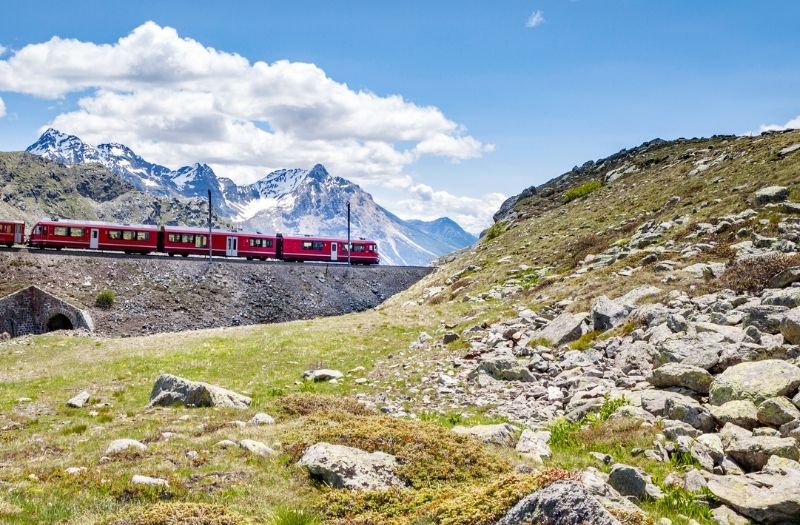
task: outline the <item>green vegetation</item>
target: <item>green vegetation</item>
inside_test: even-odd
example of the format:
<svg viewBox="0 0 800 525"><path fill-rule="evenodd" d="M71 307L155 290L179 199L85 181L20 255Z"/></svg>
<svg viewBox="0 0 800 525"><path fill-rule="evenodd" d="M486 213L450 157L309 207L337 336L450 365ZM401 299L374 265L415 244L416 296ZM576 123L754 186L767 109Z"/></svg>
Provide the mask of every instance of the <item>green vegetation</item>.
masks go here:
<svg viewBox="0 0 800 525"><path fill-rule="evenodd" d="M282 507L274 511L271 520L271 525L320 525L321 521L317 515L307 510L302 510L286 507Z"/></svg>
<svg viewBox="0 0 800 525"><path fill-rule="evenodd" d="M496 222L490 227L486 231L482 241L485 242L489 242L495 239L507 230L507 225L503 222Z"/></svg>
<svg viewBox="0 0 800 525"><path fill-rule="evenodd" d="M565 204L586 196L602 187L602 183L598 180L592 180L572 188L566 191L563 196L563 201Z"/></svg>
<svg viewBox="0 0 800 525"><path fill-rule="evenodd" d="M115 295L114 291L108 289L104 289L97 294L95 301L95 306L102 309L110 309L113 305L115 301Z"/></svg>
<svg viewBox="0 0 800 525"><path fill-rule="evenodd" d="M570 348L574 350L578 350L582 351L587 350L592 347L593 344L596 339L601 336L602 332L594 330L588 332L575 341L569 344Z"/></svg>

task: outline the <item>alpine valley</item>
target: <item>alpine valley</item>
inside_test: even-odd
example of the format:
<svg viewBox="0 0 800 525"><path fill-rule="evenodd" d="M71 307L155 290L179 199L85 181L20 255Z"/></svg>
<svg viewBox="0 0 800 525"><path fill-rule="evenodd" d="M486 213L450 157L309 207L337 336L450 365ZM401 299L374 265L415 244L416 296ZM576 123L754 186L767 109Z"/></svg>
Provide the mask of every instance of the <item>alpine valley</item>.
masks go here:
<svg viewBox="0 0 800 525"><path fill-rule="evenodd" d="M194 210L198 207L198 198L205 199L209 189L219 222L232 224L244 230L344 237L347 231L346 206L350 201L352 212L352 236L375 239L379 245L382 263L398 265L426 265L436 258L473 244L476 238L446 216L432 221L403 220L376 203L371 195L355 184L343 178L332 175L319 163L309 170L296 168L273 171L255 183L241 186L229 178L218 177L209 165L198 163L173 170L147 161L123 144L110 143L93 146L74 136L49 128L34 144L27 148L27 152L64 165L99 164L132 186L132 192L148 202L156 198L173 203L184 202ZM114 218L134 222L135 217L125 217L116 212Z"/></svg>

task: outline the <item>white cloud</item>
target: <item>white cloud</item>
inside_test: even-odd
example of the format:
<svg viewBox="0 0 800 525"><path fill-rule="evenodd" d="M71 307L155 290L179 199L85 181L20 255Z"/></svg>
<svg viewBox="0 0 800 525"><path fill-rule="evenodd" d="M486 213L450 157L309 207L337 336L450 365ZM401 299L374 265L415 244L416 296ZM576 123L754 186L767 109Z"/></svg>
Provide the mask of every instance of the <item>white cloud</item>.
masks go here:
<svg viewBox="0 0 800 525"><path fill-rule="evenodd" d="M535 28L539 26L545 22L544 14L542 10L535 10L529 17L526 22L525 26L528 28Z"/></svg>
<svg viewBox="0 0 800 525"><path fill-rule="evenodd" d="M7 47L0 45L0 56L2 56L7 51Z"/></svg>
<svg viewBox="0 0 800 525"><path fill-rule="evenodd" d="M424 184L416 184L408 189L412 198L399 200L393 204L392 209L399 215L407 218L411 217L429 220L441 217L446 215L457 222L465 229L476 234L491 224L493 215L507 197L500 193L489 193L479 198L459 196L454 195L446 191L434 190L431 186Z"/></svg>
<svg viewBox="0 0 800 525"><path fill-rule="evenodd" d="M54 100L71 93L89 93L79 100L77 109L59 115L48 125L76 135L91 143L114 141L125 143L146 158L172 167L193 162L208 162L220 174L241 183L254 181L272 168L325 164L332 172L361 183L373 183L391 187L412 185L402 170L422 156L440 156L456 161L478 157L494 148L468 135L462 126L450 120L437 107L416 105L399 95L380 96L368 91L357 91L328 77L318 65L281 60L273 63L251 62L242 56L207 47L195 40L181 37L174 29L147 22L110 45L54 37L46 42L27 45L0 62L0 91L24 93Z"/></svg>
<svg viewBox="0 0 800 525"><path fill-rule="evenodd" d="M786 123L782 125L772 124L765 124L760 126L760 132L771 131L777 131L793 129L800 129L800 116L797 116Z"/></svg>
<svg viewBox="0 0 800 525"><path fill-rule="evenodd" d="M0 118L3 118L6 114L6 109L4 101L1 97L0 100Z"/></svg>

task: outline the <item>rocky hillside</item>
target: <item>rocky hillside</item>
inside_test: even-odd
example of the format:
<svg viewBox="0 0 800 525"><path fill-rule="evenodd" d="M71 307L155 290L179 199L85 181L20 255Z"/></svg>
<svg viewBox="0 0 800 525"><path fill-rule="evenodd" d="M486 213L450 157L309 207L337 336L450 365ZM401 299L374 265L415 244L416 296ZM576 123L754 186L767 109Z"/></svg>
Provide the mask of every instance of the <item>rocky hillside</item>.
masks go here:
<svg viewBox="0 0 800 525"><path fill-rule="evenodd" d="M0 153L0 210L2 217L23 220L32 224L44 218L57 217L131 223L205 225L207 220L207 205L203 200L160 196L139 192L129 183L99 165L69 167L26 152Z"/></svg>
<svg viewBox="0 0 800 525"><path fill-rule="evenodd" d="M309 170L295 168L276 170L253 184L238 186L233 180L217 176L207 164L196 163L173 170L145 160L125 145L114 143L91 146L75 136L48 129L36 142L27 148L27 152L67 165L101 164L145 194L180 198L205 199L210 191L213 205L221 218L250 230L288 234L307 234L341 238L347 235L346 209L349 201L352 209L352 236L377 240L382 256L382 263L400 265L425 265L435 258L473 244L476 239L447 217L432 221L404 221L373 201L372 196L356 184L331 174L320 164Z"/></svg>
<svg viewBox="0 0 800 525"><path fill-rule="evenodd" d="M120 339L51 335L0 342L0 426L2 430L0 514L18 522L190 523L511 525L525 523L687 525L800 522L800 254L800 131L756 136L653 142L579 169L510 203L477 245L447 258L436 272L371 311L340 317L264 326Z"/></svg>

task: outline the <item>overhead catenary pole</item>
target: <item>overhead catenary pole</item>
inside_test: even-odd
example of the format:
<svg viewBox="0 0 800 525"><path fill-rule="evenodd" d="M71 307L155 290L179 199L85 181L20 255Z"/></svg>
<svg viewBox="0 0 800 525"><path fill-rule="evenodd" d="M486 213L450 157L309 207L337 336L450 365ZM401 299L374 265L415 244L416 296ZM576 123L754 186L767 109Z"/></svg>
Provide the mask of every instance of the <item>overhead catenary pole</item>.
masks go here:
<svg viewBox="0 0 800 525"><path fill-rule="evenodd" d="M351 253L352 249L351 240L351 205L349 200L347 203L347 245L348 265L351 265Z"/></svg>
<svg viewBox="0 0 800 525"><path fill-rule="evenodd" d="M208 231L209 231L207 244L209 249L208 264L210 269L212 263L212 258L213 254L212 249L212 205L211 192L208 188Z"/></svg>

